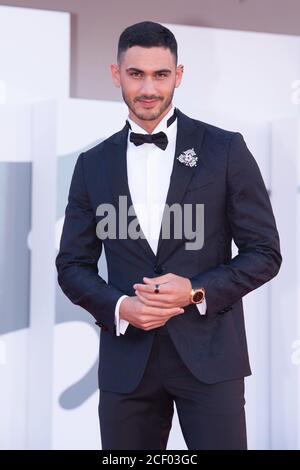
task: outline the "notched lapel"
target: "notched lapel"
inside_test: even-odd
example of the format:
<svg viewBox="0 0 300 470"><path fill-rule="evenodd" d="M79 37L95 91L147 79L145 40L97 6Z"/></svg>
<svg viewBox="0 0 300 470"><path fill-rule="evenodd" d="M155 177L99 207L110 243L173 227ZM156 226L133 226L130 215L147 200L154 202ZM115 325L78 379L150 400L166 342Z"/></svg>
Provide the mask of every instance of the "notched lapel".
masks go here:
<svg viewBox="0 0 300 470"><path fill-rule="evenodd" d="M176 142L174 160L166 202L168 207L175 203L181 203L188 188L191 180L196 171L201 172L201 149L205 130L203 126L199 126L190 118L177 109L178 117ZM117 209L119 205L119 196L123 195L127 196L128 206L133 206L128 183L126 154L127 150L127 145L128 129L126 124L123 129L114 135L107 144L106 157L107 172L111 189ZM161 227L158 244L157 255L154 254L146 238L138 238L135 242L140 243L149 257L156 263L162 263L173 249L177 240L172 240L162 239L162 226ZM193 147L198 158L197 166L193 167L187 166L180 162L177 158L181 153ZM162 225L166 220L166 215L164 210Z"/></svg>
<svg viewBox="0 0 300 470"><path fill-rule="evenodd" d="M173 167L171 175L169 188L166 200L166 206L169 207L176 203L181 203L188 188L190 182L196 171L199 171L198 167L201 167L201 149L205 130L203 126L199 126L190 118L177 109L178 117L177 130L177 134ZM162 239L162 226L161 228L156 258L159 263L163 262L166 258L169 252L173 249L172 245L177 242L174 240ZM193 147L197 157L198 157L197 166L191 167L185 165L178 160L178 156L183 152ZM165 209L162 224L167 221L166 207ZM171 228L171 237L172 235L172 226Z"/></svg>
<svg viewBox="0 0 300 470"><path fill-rule="evenodd" d="M112 194L114 199L115 207L119 209L119 196L127 196L127 208L132 207L136 218L138 219L134 210L128 183L127 164L127 148L128 128L125 124L124 128L113 136L112 136L111 141L107 143L106 158L107 172ZM138 238L135 242L140 244L143 248L148 256L150 256L154 261L155 256L147 240L144 235L144 238Z"/></svg>

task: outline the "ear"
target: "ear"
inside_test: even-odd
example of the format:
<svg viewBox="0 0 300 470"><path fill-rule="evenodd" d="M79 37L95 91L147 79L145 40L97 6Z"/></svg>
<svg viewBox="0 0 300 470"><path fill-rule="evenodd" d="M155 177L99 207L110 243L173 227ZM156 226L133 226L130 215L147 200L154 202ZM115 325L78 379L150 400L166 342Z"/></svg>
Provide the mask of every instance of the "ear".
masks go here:
<svg viewBox="0 0 300 470"><path fill-rule="evenodd" d="M116 64L111 64L110 67L112 78L114 85L119 88L120 86L120 75L119 66Z"/></svg>
<svg viewBox="0 0 300 470"><path fill-rule="evenodd" d="M182 79L184 68L185 67L181 64L177 66L176 70L175 87L175 88L179 87L180 84Z"/></svg>

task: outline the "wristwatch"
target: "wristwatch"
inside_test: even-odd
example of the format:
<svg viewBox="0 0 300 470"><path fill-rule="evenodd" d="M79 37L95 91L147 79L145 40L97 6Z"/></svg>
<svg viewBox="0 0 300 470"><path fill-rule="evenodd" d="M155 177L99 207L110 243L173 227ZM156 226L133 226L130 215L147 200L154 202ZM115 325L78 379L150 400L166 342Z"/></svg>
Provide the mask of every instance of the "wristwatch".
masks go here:
<svg viewBox="0 0 300 470"><path fill-rule="evenodd" d="M202 303L205 297L205 289L203 288L199 288L195 289L192 289L190 293L190 302L193 304L198 304Z"/></svg>

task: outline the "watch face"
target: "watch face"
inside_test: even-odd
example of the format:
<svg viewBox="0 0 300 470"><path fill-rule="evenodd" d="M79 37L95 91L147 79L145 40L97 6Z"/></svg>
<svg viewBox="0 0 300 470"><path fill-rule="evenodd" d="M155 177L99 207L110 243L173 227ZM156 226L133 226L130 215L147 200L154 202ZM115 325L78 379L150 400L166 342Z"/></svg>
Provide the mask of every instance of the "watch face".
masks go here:
<svg viewBox="0 0 300 470"><path fill-rule="evenodd" d="M196 291L193 296L193 301L198 303L199 302L203 299L203 291Z"/></svg>

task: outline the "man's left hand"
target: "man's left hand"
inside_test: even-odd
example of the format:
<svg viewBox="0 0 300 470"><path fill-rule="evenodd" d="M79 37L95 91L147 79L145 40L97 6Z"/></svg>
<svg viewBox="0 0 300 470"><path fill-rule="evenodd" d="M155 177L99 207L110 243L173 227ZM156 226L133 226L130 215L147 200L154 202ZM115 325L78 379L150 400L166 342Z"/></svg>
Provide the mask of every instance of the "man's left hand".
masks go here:
<svg viewBox="0 0 300 470"><path fill-rule="evenodd" d="M176 275L172 273L153 278L143 277L144 284L134 284L135 294L144 304L152 306L165 308L176 307L183 307L190 304L190 294L192 287L190 280L187 278ZM159 293L155 293L155 284L160 284Z"/></svg>

